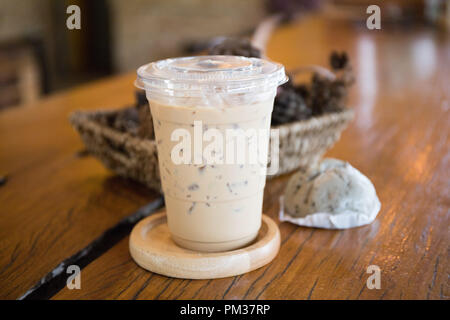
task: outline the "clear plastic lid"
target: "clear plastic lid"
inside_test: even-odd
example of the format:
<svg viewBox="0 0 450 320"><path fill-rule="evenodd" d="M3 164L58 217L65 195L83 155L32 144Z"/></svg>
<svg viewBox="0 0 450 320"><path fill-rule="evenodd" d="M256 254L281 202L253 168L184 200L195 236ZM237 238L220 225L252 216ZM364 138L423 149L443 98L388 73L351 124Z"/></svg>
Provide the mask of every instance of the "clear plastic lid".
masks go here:
<svg viewBox="0 0 450 320"><path fill-rule="evenodd" d="M285 73L284 67L280 64L265 60L256 58L249 58L238 56L218 56L201 56L177 58L162 60L142 66L137 70L137 75L136 86L142 89L159 94L165 94L172 95L171 93L178 95L183 92L186 96L193 95L197 92L208 93L249 93L277 87L287 81L287 77Z"/></svg>

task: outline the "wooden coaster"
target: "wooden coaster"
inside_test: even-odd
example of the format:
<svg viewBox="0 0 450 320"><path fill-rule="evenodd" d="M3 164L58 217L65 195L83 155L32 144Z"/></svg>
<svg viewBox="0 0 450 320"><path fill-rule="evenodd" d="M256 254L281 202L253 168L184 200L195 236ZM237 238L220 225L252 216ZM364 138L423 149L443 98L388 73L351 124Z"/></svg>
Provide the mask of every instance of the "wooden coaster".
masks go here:
<svg viewBox="0 0 450 320"><path fill-rule="evenodd" d="M254 242L246 247L231 251L210 253L193 251L180 247L174 243L170 236L165 211L143 219L132 230L129 243L130 254L138 265L152 272L171 277L187 279L209 279L229 277L252 271L265 265L273 260L277 254L280 246L280 233L278 227L272 219L265 215L262 216L262 224L258 235Z"/></svg>

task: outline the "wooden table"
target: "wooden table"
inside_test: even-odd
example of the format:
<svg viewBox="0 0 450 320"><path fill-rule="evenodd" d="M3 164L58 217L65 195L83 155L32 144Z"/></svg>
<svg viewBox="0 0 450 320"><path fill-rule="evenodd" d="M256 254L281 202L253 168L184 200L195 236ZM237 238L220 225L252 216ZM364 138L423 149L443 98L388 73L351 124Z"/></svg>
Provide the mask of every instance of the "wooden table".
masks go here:
<svg viewBox="0 0 450 320"><path fill-rule="evenodd" d="M347 50L353 62L357 83L351 95L351 105L356 109L356 118L328 155L348 161L373 181L382 204L378 218L371 225L343 231L333 231L298 227L288 223L279 223L282 245L278 257L269 265L244 275L216 280L179 280L153 274L138 267L128 253L128 235L81 270L81 290L62 289L51 298L58 299L300 299L449 299L449 254L450 154L449 150L450 98L450 41L448 36L428 29L371 31L345 23L334 23L321 18L308 18L297 23L280 27L269 42L268 56L283 63L288 69L305 64L326 64L331 49ZM74 88L42 100L34 105L0 113L0 175L7 175L7 182L0 187L0 298L15 299L22 295L63 260L79 251L110 228L158 195L138 184L116 176L109 172L94 158L78 154L83 147L78 136L66 120L72 110L120 107L133 101L133 73ZM265 190L264 211L278 222L279 199L289 175L268 182ZM366 285L368 265L378 265L381 270L381 289L369 290Z"/></svg>

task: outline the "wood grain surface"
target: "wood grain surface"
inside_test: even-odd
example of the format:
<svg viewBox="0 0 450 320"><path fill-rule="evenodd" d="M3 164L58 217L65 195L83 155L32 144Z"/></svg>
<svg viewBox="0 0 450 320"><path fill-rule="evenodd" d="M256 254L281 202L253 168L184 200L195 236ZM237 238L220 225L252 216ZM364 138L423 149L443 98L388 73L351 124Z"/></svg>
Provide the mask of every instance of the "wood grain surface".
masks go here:
<svg viewBox="0 0 450 320"><path fill-rule="evenodd" d="M114 176L92 157L84 157L78 153L83 147L75 132L68 123L68 114L72 109L111 107L119 107L133 100L132 76L125 77L99 83L92 86L86 86L53 97L39 103L33 108L23 108L0 113L0 175L7 175L7 182L0 189L0 298L18 298L55 267L64 259L85 247L106 229L116 224L121 219L157 196L154 192L148 190L139 184Z"/></svg>
<svg viewBox="0 0 450 320"><path fill-rule="evenodd" d="M350 98L350 105L355 108L356 118L328 155L348 161L373 181L382 205L379 215L371 225L342 231L334 231L298 227L288 223L279 224L281 235L281 251L271 264L244 275L216 280L183 280L169 278L145 271L134 263L128 253L128 236L81 271L81 290L62 289L54 299L215 299L445 299L449 299L449 272L450 144L449 140L450 108L450 41L449 36L427 28L403 28L369 31L363 27L311 17L295 23L279 27L269 43L268 56L286 65L287 69L306 64L326 65L329 52L334 49L347 50L353 63L357 81ZM10 173L9 181L0 188L0 297L16 298L65 257L87 244L97 234L153 197L152 193L135 184L112 176L93 159L74 156L82 146L66 121L68 110L122 105L132 100L132 74L76 89L42 101L35 108L16 110L0 113L0 174ZM264 200L264 212L277 221L278 201L289 176L282 176L267 183ZM368 265L378 265L381 270L381 289L369 290L366 285Z"/></svg>

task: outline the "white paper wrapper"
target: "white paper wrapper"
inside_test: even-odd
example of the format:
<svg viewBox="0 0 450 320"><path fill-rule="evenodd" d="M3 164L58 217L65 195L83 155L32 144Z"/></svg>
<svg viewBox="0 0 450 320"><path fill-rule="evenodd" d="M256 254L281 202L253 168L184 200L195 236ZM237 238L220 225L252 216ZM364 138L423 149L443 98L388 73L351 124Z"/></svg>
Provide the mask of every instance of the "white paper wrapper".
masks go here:
<svg viewBox="0 0 450 320"><path fill-rule="evenodd" d="M279 217L280 221L287 221L302 226L332 229L345 229L369 224L374 221L380 209L381 205L374 188L370 180L349 164L335 159L325 159L316 169L305 173L299 172L293 175L286 189L286 196L290 197L288 202L293 214L285 207L285 197L280 197L280 212ZM330 212L325 212L316 208L326 208L330 207Z"/></svg>
<svg viewBox="0 0 450 320"><path fill-rule="evenodd" d="M366 225L374 221L380 209L381 205L379 201L370 214L366 215L349 211L345 211L337 215L333 215L329 213L318 212L316 213L310 214L303 218L290 216L284 212L284 206L283 195L280 199L280 208L279 217L280 221L285 221L302 226L311 227L330 229L344 229Z"/></svg>

